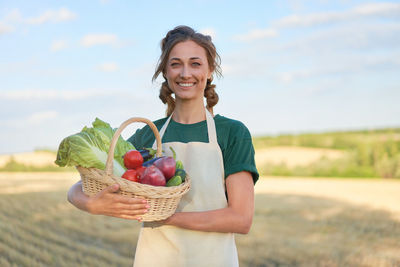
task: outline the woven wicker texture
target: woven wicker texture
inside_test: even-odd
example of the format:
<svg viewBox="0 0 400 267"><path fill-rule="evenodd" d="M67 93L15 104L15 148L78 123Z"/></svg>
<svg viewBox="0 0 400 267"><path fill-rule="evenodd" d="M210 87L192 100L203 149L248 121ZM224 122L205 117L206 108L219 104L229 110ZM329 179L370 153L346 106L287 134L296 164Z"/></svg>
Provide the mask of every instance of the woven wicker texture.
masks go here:
<svg viewBox="0 0 400 267"><path fill-rule="evenodd" d="M112 174L113 166L113 158L115 146L120 135L123 129L130 124L136 122L143 122L149 125L153 132L156 138L157 148L156 156L161 156L162 150L160 135L156 127L151 121L144 118L136 118L131 118L122 123L115 133L111 142L105 170L101 170L96 168L85 168L78 166L76 167L80 174L84 193L91 196L96 194L105 188L113 184L118 183L120 186L119 194L131 197L143 198L146 199L150 207L147 213L142 216L142 221L156 221L166 219L174 213L178 205L180 200L185 193L189 191L190 187L190 176L187 175L185 182L178 186L167 187L159 186L154 186L130 181L116 176Z"/></svg>

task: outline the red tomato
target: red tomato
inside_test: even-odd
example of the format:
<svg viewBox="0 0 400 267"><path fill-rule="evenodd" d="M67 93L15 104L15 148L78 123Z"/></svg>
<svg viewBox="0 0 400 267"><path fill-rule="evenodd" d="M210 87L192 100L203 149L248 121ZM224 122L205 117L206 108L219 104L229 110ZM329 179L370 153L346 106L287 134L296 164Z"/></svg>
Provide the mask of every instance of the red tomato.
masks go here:
<svg viewBox="0 0 400 267"><path fill-rule="evenodd" d="M145 166L140 166L140 167L136 169L137 177L139 181L140 182L141 182L141 178L146 168Z"/></svg>
<svg viewBox="0 0 400 267"><path fill-rule="evenodd" d="M143 165L143 158L140 152L136 150L129 150L124 156L124 164L127 169L135 169Z"/></svg>
<svg viewBox="0 0 400 267"><path fill-rule="evenodd" d="M124 174L123 173L122 178L124 178L131 181L135 182L139 182L137 175L137 174L136 170L132 169L127 169L129 170L126 170Z"/></svg>

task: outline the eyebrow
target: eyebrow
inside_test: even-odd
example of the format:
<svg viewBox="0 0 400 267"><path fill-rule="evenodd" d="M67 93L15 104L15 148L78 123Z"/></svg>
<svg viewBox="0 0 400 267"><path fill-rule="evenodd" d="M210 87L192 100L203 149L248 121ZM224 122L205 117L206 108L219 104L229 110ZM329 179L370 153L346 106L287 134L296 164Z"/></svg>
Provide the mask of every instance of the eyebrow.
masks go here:
<svg viewBox="0 0 400 267"><path fill-rule="evenodd" d="M197 57L191 57L190 60L201 60L201 58ZM181 61L181 59L179 58L173 57L175 58L171 58L170 61L175 60Z"/></svg>

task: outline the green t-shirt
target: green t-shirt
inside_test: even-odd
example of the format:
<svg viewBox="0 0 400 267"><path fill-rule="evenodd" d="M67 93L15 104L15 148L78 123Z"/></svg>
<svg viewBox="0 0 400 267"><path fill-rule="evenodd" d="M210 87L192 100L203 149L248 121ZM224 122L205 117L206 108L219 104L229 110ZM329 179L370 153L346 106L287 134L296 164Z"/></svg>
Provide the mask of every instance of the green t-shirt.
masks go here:
<svg viewBox="0 0 400 267"><path fill-rule="evenodd" d="M217 140L222 152L224 165L225 178L234 173L242 171L247 171L251 173L255 184L259 177L254 158L255 153L250 132L244 124L239 121L227 118L218 114L214 118L217 135ZM167 142L180 142L184 143L193 142L208 142L208 136L206 120L192 124L182 124L171 120L162 138L162 143ZM155 140L154 134L148 125L136 131L128 140L138 149L144 148L152 146ZM153 122L159 131L168 118L163 118Z"/></svg>

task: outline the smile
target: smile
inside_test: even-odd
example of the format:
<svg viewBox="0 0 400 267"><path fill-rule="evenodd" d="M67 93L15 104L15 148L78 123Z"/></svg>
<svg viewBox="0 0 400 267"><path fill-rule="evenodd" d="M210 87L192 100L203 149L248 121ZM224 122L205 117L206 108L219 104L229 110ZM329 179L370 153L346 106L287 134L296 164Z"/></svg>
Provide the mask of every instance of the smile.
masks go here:
<svg viewBox="0 0 400 267"><path fill-rule="evenodd" d="M194 83L178 83L179 86L184 87L190 87L194 85Z"/></svg>

